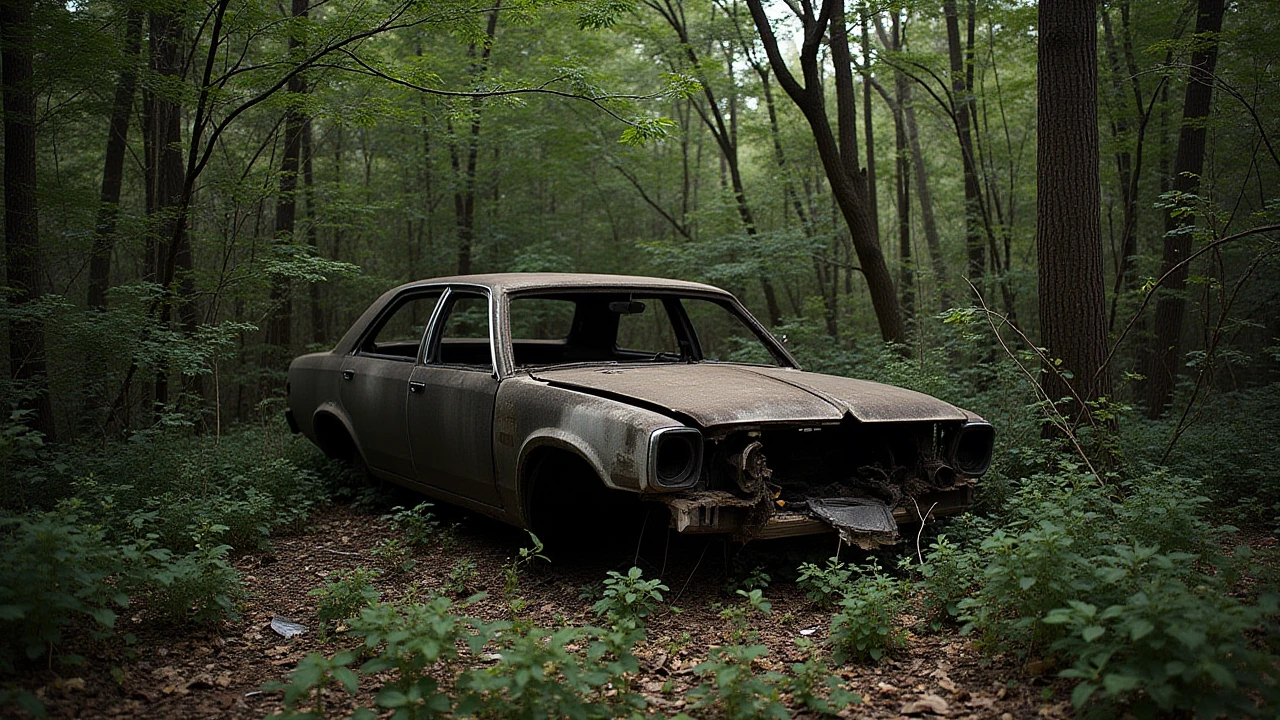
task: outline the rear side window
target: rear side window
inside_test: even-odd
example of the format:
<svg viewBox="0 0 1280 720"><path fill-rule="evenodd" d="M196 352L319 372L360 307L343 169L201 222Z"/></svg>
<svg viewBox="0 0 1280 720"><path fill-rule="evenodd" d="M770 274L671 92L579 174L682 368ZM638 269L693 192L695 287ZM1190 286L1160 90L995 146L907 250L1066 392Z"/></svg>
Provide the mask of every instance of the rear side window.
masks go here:
<svg viewBox="0 0 1280 720"><path fill-rule="evenodd" d="M397 359L415 360L431 316L443 293L437 290L421 293L416 293L395 301L390 313L386 315L377 328L368 336L359 349L361 353L379 355Z"/></svg>

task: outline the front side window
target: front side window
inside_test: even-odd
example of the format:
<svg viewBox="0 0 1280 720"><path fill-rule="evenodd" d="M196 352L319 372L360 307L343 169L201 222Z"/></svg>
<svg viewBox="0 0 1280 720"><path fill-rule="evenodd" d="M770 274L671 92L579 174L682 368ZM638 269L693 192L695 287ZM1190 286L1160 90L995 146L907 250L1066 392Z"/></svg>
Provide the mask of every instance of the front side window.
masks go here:
<svg viewBox="0 0 1280 720"><path fill-rule="evenodd" d="M508 312L513 356L517 367L533 367L580 363L637 363L706 361L780 365L781 359L731 306L714 300L663 293L635 293L600 291L558 291L553 294L519 296L510 300Z"/></svg>
<svg viewBox="0 0 1280 720"><path fill-rule="evenodd" d="M411 361L416 359L427 325L436 306L443 293L440 289L426 292L411 294L395 301L391 310L360 346L359 351L364 354L370 354Z"/></svg>
<svg viewBox="0 0 1280 720"><path fill-rule="evenodd" d="M698 341L703 360L714 362L728 362L779 366L780 361L749 325L728 305L702 298L683 298L681 302L688 317Z"/></svg>
<svg viewBox="0 0 1280 720"><path fill-rule="evenodd" d="M440 322L440 329L434 342L434 349L427 361L433 364L448 365L491 371L493 367L490 344L489 307L488 297L479 293L454 291L450 296Z"/></svg>

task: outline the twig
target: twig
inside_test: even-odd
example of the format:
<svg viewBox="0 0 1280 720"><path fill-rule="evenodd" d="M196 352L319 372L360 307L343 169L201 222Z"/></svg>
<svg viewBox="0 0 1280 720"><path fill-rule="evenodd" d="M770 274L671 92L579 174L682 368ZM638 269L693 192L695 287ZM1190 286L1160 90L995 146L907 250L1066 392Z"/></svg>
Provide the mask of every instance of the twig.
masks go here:
<svg viewBox="0 0 1280 720"><path fill-rule="evenodd" d="M320 548L325 551L336 554L348 556L358 556L362 553L356 552L342 551L329 548Z"/></svg>
<svg viewBox="0 0 1280 720"><path fill-rule="evenodd" d="M672 599L671 604L677 602L687 588L705 556L705 554L711 543L711 539L709 538L699 558L685 583L678 594Z"/></svg>
<svg viewBox="0 0 1280 720"><path fill-rule="evenodd" d="M921 515L918 504L913 496L911 498L917 512L917 515L920 520L920 526L917 533L916 543L917 555L920 565L924 565L920 543L925 524L925 518L932 513L938 502L935 501L924 515Z"/></svg>

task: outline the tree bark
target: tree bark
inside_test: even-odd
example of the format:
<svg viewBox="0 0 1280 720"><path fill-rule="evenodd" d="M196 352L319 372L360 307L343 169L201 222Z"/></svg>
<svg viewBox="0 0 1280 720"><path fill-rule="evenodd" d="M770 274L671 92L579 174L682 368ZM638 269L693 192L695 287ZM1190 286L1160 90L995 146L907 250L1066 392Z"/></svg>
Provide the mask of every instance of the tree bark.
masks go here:
<svg viewBox="0 0 1280 720"><path fill-rule="evenodd" d="M943 0L950 68L952 114L962 157L963 183L965 198L965 232L969 278L979 290L983 290L986 262L983 238L980 231L981 215L981 193L972 138L972 103L968 83L964 48L961 44L958 13L955 0Z"/></svg>
<svg viewBox="0 0 1280 720"><path fill-rule="evenodd" d="M451 162L454 173L459 177L458 190L454 192L455 219L457 230L457 271L460 276L472 273L472 258L475 233L475 187L481 125L482 99L473 97L470 102L470 120L464 155L455 136L451 148ZM473 81L477 79L486 71L496 33L500 3L496 3L489 15L486 32L487 40L479 50L474 43L468 47L467 55L471 59L470 72ZM453 126L451 121L449 125L451 136Z"/></svg>
<svg viewBox="0 0 1280 720"><path fill-rule="evenodd" d="M1189 78L1184 100L1183 117L1172 181L1172 189L1179 197L1176 206L1166 211L1161 276L1169 274L1156 304L1154 327L1155 337L1146 374L1148 379L1147 414L1152 419L1159 417L1167 408L1182 361L1181 340L1186 306L1185 293L1188 266L1183 261L1192 251L1192 233L1188 231L1195 223L1194 215L1185 210L1194 203L1184 198L1198 192L1203 167L1206 133L1203 120L1211 112L1213 77L1224 10L1224 0L1199 0L1196 33L1202 43L1192 56Z"/></svg>
<svg viewBox="0 0 1280 720"><path fill-rule="evenodd" d="M781 53L777 39L760 0L748 0L749 9L774 73L783 89L804 115L811 129L835 201L846 223L865 278L883 340L905 344L906 336L900 304L871 220L865 178L858 165L850 56L841 0L824 0L816 16L806 4L799 18L803 26L804 38L800 53L803 84L793 76ZM839 143L826 114L818 51L830 24L832 60L836 69L837 127L840 138Z"/></svg>
<svg viewBox="0 0 1280 720"><path fill-rule="evenodd" d="M895 184L897 204L899 251L899 287L905 320L910 323L915 313L915 282L911 240L910 176L910 153L905 116L909 90L905 74L896 70L894 77L896 102L893 107L895 134ZM892 49L896 50L902 46L902 29L898 11L894 10L891 15Z"/></svg>
<svg viewBox="0 0 1280 720"><path fill-rule="evenodd" d="M90 308L106 309L106 292L110 287L111 261L114 247L130 121L132 115L137 82L136 60L141 50L143 13L135 10L129 12L126 19L125 42L128 64L118 75L111 116L104 160L100 202L90 259L87 304Z"/></svg>
<svg viewBox="0 0 1280 720"><path fill-rule="evenodd" d="M38 225L36 120L36 96L33 60L34 30L32 20L33 0L0 0L0 59L2 63L4 155L5 256L11 305L21 306L41 296L41 254ZM31 427L44 434L47 441L55 440L53 413L47 387L42 387L46 376L45 329L43 319L35 317L11 322L8 329L8 353L11 379L36 392L26 394L19 408L30 412Z"/></svg>
<svg viewBox="0 0 1280 720"><path fill-rule="evenodd" d="M1100 215L1099 144L1097 100L1097 32L1094 0L1061 0L1039 4L1037 112L1037 242L1041 343L1073 378L1069 380L1052 369L1046 373L1045 392L1055 401L1073 394L1084 402L1109 394L1109 378L1103 370L1106 354L1106 317ZM1089 407L1072 401L1064 414L1073 425L1087 418Z"/></svg>
<svg viewBox="0 0 1280 720"><path fill-rule="evenodd" d="M307 91L302 73L291 76L287 83L289 101L284 124L284 147L281 161L274 227L273 242L278 245L288 245L293 242L296 225L297 204L296 199L303 134L307 119L297 103ZM275 356L270 364L274 365L289 356L292 339L293 304L291 294L291 283L287 277L275 277L272 282L269 298L274 310L268 322L267 342ZM308 0L291 0L291 15L296 19L308 17ZM302 45L302 40L294 35L289 38L289 49L294 50Z"/></svg>

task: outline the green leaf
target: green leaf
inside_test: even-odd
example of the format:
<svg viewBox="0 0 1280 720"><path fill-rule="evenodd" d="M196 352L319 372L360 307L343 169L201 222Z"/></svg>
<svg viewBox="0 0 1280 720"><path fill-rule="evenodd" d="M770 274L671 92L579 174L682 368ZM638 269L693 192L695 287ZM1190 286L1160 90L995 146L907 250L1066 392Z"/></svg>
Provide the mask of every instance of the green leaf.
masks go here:
<svg viewBox="0 0 1280 720"><path fill-rule="evenodd" d="M1103 635L1107 631L1103 626L1091 625L1084 628L1081 633L1082 638L1087 642L1092 642Z"/></svg>
<svg viewBox="0 0 1280 720"><path fill-rule="evenodd" d="M1089 683L1082 683L1074 688L1071 698L1072 706L1078 709L1084 706L1088 700L1099 687L1097 684Z"/></svg>

